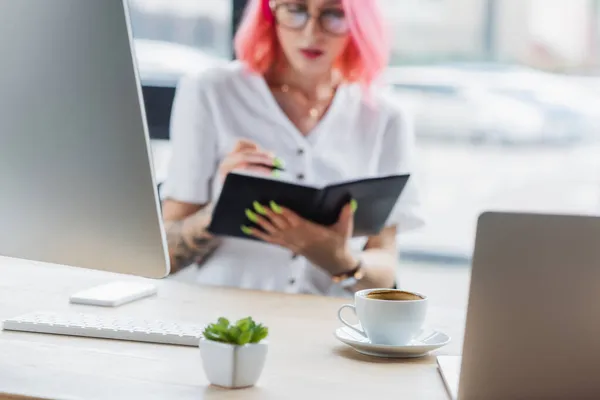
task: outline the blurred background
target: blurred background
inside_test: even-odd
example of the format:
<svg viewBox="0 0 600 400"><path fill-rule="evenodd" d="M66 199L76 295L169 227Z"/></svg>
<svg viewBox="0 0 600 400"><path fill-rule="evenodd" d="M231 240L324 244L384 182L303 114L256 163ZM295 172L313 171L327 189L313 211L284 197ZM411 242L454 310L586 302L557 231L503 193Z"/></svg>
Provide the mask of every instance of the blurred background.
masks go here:
<svg viewBox="0 0 600 400"><path fill-rule="evenodd" d="M429 220L426 228L406 236L401 246L408 276L416 270L426 274L448 269L467 270L472 252L477 215L485 209L597 214L600 209L600 76L600 0L380 0L394 38L393 59L384 77L393 87L398 99L411 109L415 118L419 151L419 172L422 176L424 206ZM169 156L168 123L174 86L181 74L230 60L232 56L231 38L245 4L245 0L130 0L132 26L153 145L158 179L163 179Z"/></svg>

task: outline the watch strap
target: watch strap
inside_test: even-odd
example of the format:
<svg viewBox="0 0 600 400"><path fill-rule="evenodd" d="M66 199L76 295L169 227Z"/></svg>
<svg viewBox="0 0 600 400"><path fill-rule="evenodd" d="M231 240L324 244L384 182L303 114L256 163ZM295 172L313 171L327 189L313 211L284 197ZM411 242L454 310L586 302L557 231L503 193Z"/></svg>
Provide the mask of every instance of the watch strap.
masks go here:
<svg viewBox="0 0 600 400"><path fill-rule="evenodd" d="M363 278L364 274L364 270L362 260L359 260L357 266L350 271L340 274L332 276L332 281L337 284L344 288L350 287L356 284L359 280Z"/></svg>

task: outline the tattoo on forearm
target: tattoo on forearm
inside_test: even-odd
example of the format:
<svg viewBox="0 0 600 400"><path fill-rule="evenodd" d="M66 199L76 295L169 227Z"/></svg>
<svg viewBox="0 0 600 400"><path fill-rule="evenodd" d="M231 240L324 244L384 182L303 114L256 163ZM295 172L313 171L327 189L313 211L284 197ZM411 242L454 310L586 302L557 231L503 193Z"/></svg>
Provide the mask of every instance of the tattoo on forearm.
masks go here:
<svg viewBox="0 0 600 400"><path fill-rule="evenodd" d="M220 243L219 239L204 230L208 225L210 220L210 216L208 212L201 210L196 214L184 220L178 221L169 221L165 223L165 227L171 261L171 271L175 272L193 263L201 264L214 252Z"/></svg>

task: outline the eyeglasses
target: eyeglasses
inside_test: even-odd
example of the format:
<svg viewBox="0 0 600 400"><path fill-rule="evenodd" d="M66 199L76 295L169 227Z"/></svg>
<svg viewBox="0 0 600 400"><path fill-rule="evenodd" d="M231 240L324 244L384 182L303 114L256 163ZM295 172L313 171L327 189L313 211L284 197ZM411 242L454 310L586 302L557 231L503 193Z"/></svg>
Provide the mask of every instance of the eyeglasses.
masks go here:
<svg viewBox="0 0 600 400"><path fill-rule="evenodd" d="M281 26L294 30L302 30L307 24L313 16L308 10L306 6L300 3L290 2L279 3L272 0L270 6L276 21ZM329 34L337 36L346 35L349 31L349 27L343 10L336 8L329 8L321 11L317 17L319 25L323 31Z"/></svg>

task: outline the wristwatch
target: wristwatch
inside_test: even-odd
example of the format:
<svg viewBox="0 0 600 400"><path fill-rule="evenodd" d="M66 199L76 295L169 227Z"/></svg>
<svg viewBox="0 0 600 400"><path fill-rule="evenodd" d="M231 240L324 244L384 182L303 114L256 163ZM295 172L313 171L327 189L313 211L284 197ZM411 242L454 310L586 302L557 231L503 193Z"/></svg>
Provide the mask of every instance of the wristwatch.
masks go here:
<svg viewBox="0 0 600 400"><path fill-rule="evenodd" d="M333 282L338 284L344 288L348 288L354 286L358 281L364 277L364 270L362 260L359 260L357 266L350 271L341 274L335 275L332 278Z"/></svg>

